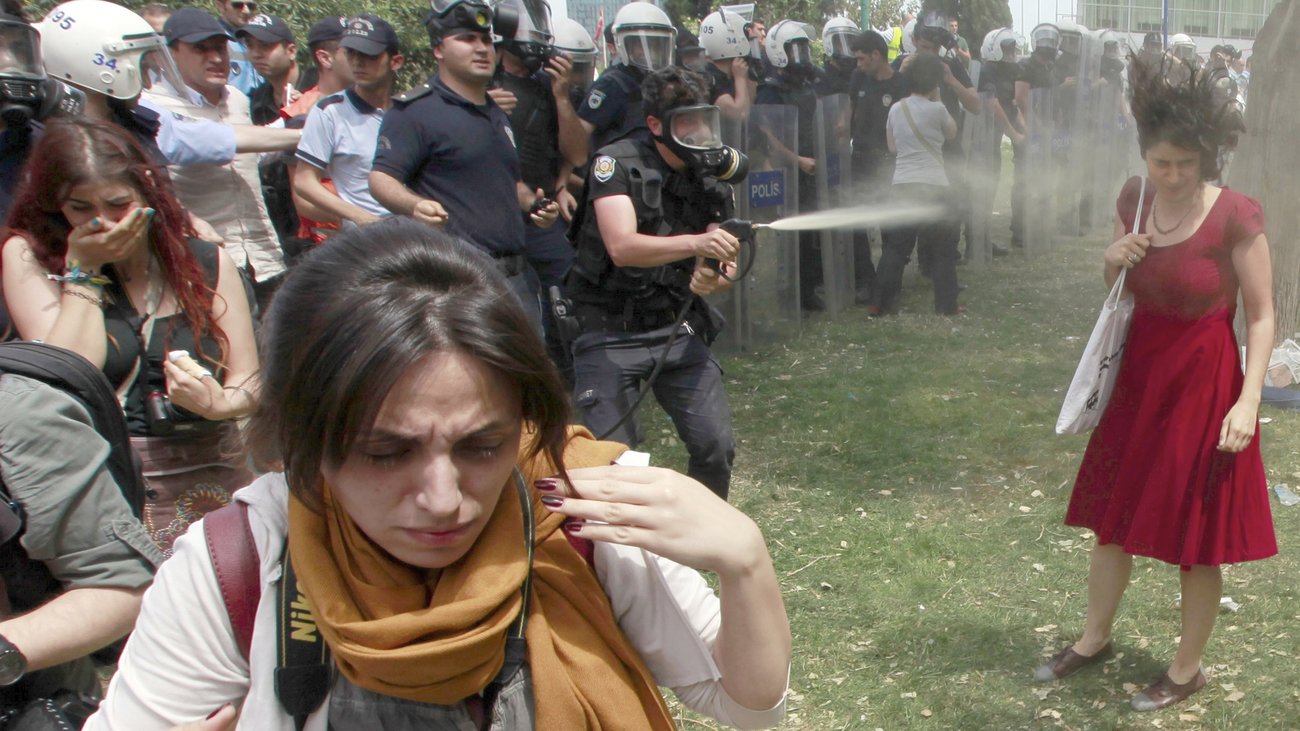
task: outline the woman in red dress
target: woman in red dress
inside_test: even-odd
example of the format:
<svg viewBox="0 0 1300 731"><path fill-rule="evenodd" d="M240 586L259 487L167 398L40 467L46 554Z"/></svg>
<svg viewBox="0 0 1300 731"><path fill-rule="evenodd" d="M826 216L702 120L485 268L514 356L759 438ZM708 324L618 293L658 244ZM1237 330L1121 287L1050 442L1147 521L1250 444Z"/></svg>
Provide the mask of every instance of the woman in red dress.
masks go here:
<svg viewBox="0 0 1300 731"><path fill-rule="evenodd" d="M1130 179L1119 196L1113 242L1104 253L1107 286L1127 269L1125 288L1134 298L1134 314L1115 390L1084 455L1064 523L1093 530L1098 538L1089 567L1087 619L1081 639L1049 658L1034 674L1042 682L1063 678L1112 654L1112 621L1130 577L1134 554L1181 566L1182 621L1180 645L1166 673L1131 699L1135 710L1155 710L1183 700L1206 685L1201 659L1219 610L1222 583L1219 565L1267 558L1277 552L1257 431L1257 415L1263 379L1274 343L1271 264L1260 205L1251 198L1206 182L1218 178L1220 155L1236 142L1229 110L1213 101L1209 85L1197 77L1178 82L1134 61L1133 109L1148 175L1144 207L1137 211L1141 180ZM1246 324L1245 373L1233 325L1240 293ZM1136 217L1141 221L1137 233L1126 234Z"/></svg>

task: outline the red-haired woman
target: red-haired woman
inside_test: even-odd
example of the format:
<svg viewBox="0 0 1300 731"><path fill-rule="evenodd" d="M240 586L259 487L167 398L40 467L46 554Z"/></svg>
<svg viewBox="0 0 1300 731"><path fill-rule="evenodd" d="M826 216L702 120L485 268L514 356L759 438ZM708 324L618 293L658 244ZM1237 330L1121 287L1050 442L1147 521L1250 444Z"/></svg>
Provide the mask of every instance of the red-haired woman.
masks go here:
<svg viewBox="0 0 1300 731"><path fill-rule="evenodd" d="M251 479L240 457L227 452L237 431L233 420L250 412L256 400L258 363L251 316L243 282L231 259L216 245L197 240L166 176L155 172L147 154L127 133L112 125L81 118L51 123L30 156L11 211L3 247L3 295L19 335L73 350L101 367L118 392L150 486L144 521L166 553L177 536L201 514L228 502L230 493Z"/></svg>

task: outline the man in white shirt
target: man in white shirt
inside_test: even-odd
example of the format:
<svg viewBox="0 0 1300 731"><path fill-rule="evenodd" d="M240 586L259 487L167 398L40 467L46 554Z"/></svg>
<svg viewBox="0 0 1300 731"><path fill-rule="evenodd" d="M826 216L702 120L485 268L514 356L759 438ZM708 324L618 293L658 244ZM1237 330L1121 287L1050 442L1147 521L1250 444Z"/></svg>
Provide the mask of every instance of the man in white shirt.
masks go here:
<svg viewBox="0 0 1300 731"><path fill-rule="evenodd" d="M238 266L252 278L259 303L264 309L285 270L283 254L263 198L256 154L239 154L228 165L172 165L171 170L178 197L193 214L209 223L223 239L225 248ZM173 95L151 90L144 95L147 100L176 114L238 125L251 124L248 97L227 83L230 65L227 46L230 37L213 16L196 8L189 7L176 10L164 25L164 35L186 88Z"/></svg>
<svg viewBox="0 0 1300 731"><path fill-rule="evenodd" d="M388 210L372 197L368 183L383 114L390 106L396 74L405 62L399 48L397 33L390 24L374 15L360 15L351 19L341 40L355 85L341 93L322 98L308 116L296 157L306 164L296 166L294 183L297 194L313 205L343 220L361 225L388 214ZM332 179L336 193L330 191L321 181L327 177Z"/></svg>

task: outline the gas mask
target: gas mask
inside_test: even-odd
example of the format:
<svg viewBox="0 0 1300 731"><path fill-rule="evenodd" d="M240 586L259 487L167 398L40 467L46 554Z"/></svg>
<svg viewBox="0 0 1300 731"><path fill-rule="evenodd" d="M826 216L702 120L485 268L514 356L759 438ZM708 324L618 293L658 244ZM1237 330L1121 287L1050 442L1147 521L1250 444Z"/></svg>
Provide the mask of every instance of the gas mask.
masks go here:
<svg viewBox="0 0 1300 731"><path fill-rule="evenodd" d="M47 76L41 59L39 34L34 27L16 20L0 19L0 118L7 129L24 129L32 120L42 120L59 111L71 114L80 114L85 106L85 94Z"/></svg>
<svg viewBox="0 0 1300 731"><path fill-rule="evenodd" d="M530 73L537 73L555 54L551 21L550 8L544 0L514 0L514 2L502 2L497 5L497 13L504 6L509 6L519 16L516 30L503 44L506 50L520 59ZM505 37L503 33L498 28L498 33ZM518 12L521 5L523 12Z"/></svg>
<svg viewBox="0 0 1300 731"><path fill-rule="evenodd" d="M722 143L721 136L721 117L717 106L705 104L674 108L662 117L662 132L654 138L663 144L687 165L689 171L697 178L712 177L724 183L738 182L746 176L748 171L748 160L744 154Z"/></svg>
<svg viewBox="0 0 1300 731"><path fill-rule="evenodd" d="M519 22L519 16L515 8L505 5L494 7L484 0L431 0L431 9L424 22L433 45L437 45L445 34L458 31L476 31L494 33L502 38L514 38Z"/></svg>

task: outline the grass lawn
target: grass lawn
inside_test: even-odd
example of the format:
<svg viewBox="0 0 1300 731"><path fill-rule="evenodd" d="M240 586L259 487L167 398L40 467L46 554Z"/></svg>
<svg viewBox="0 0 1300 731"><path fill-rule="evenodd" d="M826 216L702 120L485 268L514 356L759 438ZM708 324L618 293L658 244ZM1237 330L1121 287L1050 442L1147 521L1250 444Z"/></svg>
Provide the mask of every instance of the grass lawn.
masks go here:
<svg viewBox="0 0 1300 731"><path fill-rule="evenodd" d="M786 729L1299 729L1300 593L1300 506L1283 507L1271 499L1282 554L1270 560L1225 568L1225 593L1241 605L1238 613L1223 612L1206 656L1212 682L1189 703L1151 715L1130 711L1128 697L1159 675L1172 657L1179 629L1177 568L1139 558L1116 628L1118 657L1063 682L1039 687L1030 680L1035 665L1081 630L1090 534L1061 524L1086 437L1054 435L1056 412L1104 295L1099 256L1109 231L1084 239L1063 239L1032 259L1017 255L960 271L968 314L953 319L933 315L930 283L908 273L902 316L870 321L861 307L832 320L810 319L799 338L765 351L722 356L739 443L732 500L764 528L783 584L796 644ZM1270 482L1300 483L1299 413L1265 409L1262 430ZM648 448L661 463L683 466L684 454L660 412L647 415ZM714 728L712 724L684 712L682 728Z"/></svg>

